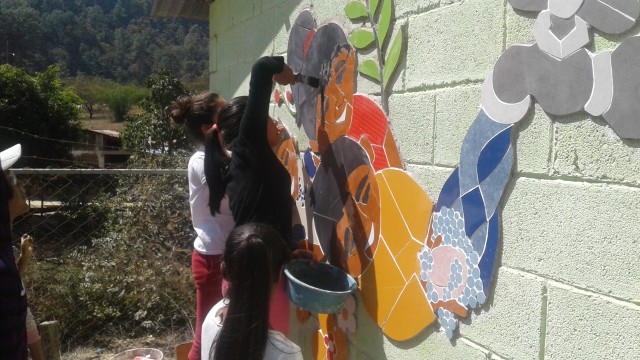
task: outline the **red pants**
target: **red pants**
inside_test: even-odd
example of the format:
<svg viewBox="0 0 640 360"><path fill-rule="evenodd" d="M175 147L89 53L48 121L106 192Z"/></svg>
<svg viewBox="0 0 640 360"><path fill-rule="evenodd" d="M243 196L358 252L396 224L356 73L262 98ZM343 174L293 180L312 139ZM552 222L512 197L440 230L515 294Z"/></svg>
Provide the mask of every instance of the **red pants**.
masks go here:
<svg viewBox="0 0 640 360"><path fill-rule="evenodd" d="M201 354L201 330L203 322L211 308L222 299L222 274L220 270L220 266L222 259L222 255L203 255L194 250L192 256L192 269L196 286L196 326L195 335L192 347L188 355L189 360L200 360Z"/></svg>

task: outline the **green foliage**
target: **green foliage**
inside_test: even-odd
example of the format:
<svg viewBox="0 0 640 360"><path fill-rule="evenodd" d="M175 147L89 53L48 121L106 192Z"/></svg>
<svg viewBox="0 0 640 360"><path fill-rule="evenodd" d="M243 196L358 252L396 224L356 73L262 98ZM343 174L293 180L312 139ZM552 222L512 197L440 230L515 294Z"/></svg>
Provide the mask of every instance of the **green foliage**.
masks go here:
<svg viewBox="0 0 640 360"><path fill-rule="evenodd" d="M76 345L112 337L127 338L161 334L186 328L194 317L195 301L193 294L195 289L190 269L191 243L194 236L189 215L188 186L184 174L170 175L126 175L119 178L117 188L93 199L91 206L77 207L75 218L89 220L97 218L105 220L89 245L67 247L61 257L62 263L58 265L37 261L29 272L27 287L32 289L30 302L35 315L44 320L58 319L62 324L64 343ZM173 156L147 156L133 159L130 166L137 168L186 168L187 158Z"/></svg>
<svg viewBox="0 0 640 360"><path fill-rule="evenodd" d="M146 95L146 91L138 86L130 85L113 84L102 89L101 89L99 97L100 101L104 103L114 115L115 121L119 122L124 121L125 116L131 109L135 105Z"/></svg>
<svg viewBox="0 0 640 360"><path fill-rule="evenodd" d="M80 98L61 84L58 67L50 67L45 71L34 76L29 75L22 69L7 65L0 65L0 148L6 148L17 143L21 143L23 147L23 156L18 166L31 166L36 167L45 164L51 165L51 161L42 161L41 158L52 159L66 159L70 157L71 146L69 141L73 141L77 138Z"/></svg>
<svg viewBox="0 0 640 360"><path fill-rule="evenodd" d="M121 136L125 148L143 152L158 152L172 154L177 150L190 148L190 145L182 126L173 126L170 121L168 110L171 103L180 96L189 94L189 92L179 80L173 77L166 71L160 71L153 74L145 80L145 86L148 94L141 100L140 105L144 112L127 116L127 124Z"/></svg>
<svg viewBox="0 0 640 360"><path fill-rule="evenodd" d="M112 81L100 77L94 76L79 75L74 78L68 79L64 82L83 100L83 105L89 114L92 119L95 108L100 102L100 97L106 89L113 85Z"/></svg>
<svg viewBox="0 0 640 360"><path fill-rule="evenodd" d="M401 27L392 41L390 47L387 40L392 32L393 0L370 0L368 8L358 0L349 2L345 8L345 15L354 22L364 17L369 18L371 30L357 29L349 36L349 40L355 49L362 50L375 43L378 54L378 65L371 59L365 60L359 64L357 71L381 84L383 107L388 113L386 104L391 80L398 67L402 53L406 29Z"/></svg>
<svg viewBox="0 0 640 360"><path fill-rule="evenodd" d="M66 78L82 74L107 78L121 83L142 82L151 72L163 68L169 69L183 81L191 82L208 77L208 29L200 23L179 19L150 17L152 0L71 1L67 0L28 1L0 0L0 62L5 62L7 56L10 64L26 68L29 72L42 71L50 64L57 64Z"/></svg>

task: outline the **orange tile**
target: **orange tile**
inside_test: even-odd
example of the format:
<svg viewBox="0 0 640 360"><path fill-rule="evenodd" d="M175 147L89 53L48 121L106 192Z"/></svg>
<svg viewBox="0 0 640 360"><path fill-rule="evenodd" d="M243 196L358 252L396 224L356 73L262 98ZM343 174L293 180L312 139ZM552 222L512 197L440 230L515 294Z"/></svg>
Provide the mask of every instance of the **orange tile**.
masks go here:
<svg viewBox="0 0 640 360"><path fill-rule="evenodd" d="M376 179L378 183L379 190L380 210L380 223L381 235L388 239L387 244L394 256L402 250L407 242L412 240L411 234L407 227L400 211L393 198L392 188L395 184L388 183L385 175L390 169L386 169L376 174Z"/></svg>
<svg viewBox="0 0 640 360"><path fill-rule="evenodd" d="M418 253L422 250L423 245L417 242L413 241L409 241L406 245L395 257L397 263L405 279L409 279L414 273L417 277L420 272L420 265L418 257Z"/></svg>
<svg viewBox="0 0 640 360"><path fill-rule="evenodd" d="M390 315L382 329L385 334L392 339L398 341L404 341L412 338L428 326L435 321L435 315L430 306L423 292L417 277L413 276L410 280L398 300Z"/></svg>

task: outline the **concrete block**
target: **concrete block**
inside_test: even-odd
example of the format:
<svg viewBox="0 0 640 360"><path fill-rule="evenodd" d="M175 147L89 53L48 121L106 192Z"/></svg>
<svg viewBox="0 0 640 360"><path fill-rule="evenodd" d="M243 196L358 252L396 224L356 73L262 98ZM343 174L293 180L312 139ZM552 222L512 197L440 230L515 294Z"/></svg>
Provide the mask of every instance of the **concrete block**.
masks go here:
<svg viewBox="0 0 640 360"><path fill-rule="evenodd" d="M243 43L244 49L244 53L243 57L236 60L248 62L252 64L258 59L263 56L269 56L273 54L273 39L279 31L279 24L276 24L273 20L273 11L248 20L241 25L245 29Z"/></svg>
<svg viewBox="0 0 640 360"><path fill-rule="evenodd" d="M395 13L396 17L402 17L408 15L420 14L438 8L440 5L441 0L423 0L419 1L413 0L395 0Z"/></svg>
<svg viewBox="0 0 640 360"><path fill-rule="evenodd" d="M408 164L406 170L412 177L426 192L434 204L436 203L442 187L453 171L453 168L449 168L433 166L417 165Z"/></svg>
<svg viewBox="0 0 640 360"><path fill-rule="evenodd" d="M591 295L585 292L575 292L570 289L550 286L548 296L545 360L576 359L592 360L601 359L637 359L640 352L640 306L609 301L598 296Z"/></svg>
<svg viewBox="0 0 640 360"><path fill-rule="evenodd" d="M462 320L460 324L460 336L487 347L490 351L514 359L538 359L541 320L542 316L542 296L544 292L543 282L536 278L500 268L494 275L494 280L493 290L483 311L471 314L471 319Z"/></svg>
<svg viewBox="0 0 640 360"><path fill-rule="evenodd" d="M213 92L220 94L225 98L230 98L230 72L227 70L223 71L219 71L210 73L209 79L209 90Z"/></svg>
<svg viewBox="0 0 640 360"><path fill-rule="evenodd" d="M460 154L463 139L467 132L472 122L475 120L480 109L480 85L473 85L440 90L436 91L436 116L435 121L434 154L434 164L439 165L455 166L459 164Z"/></svg>
<svg viewBox="0 0 640 360"><path fill-rule="evenodd" d="M487 360L487 353L476 347L471 346L469 343L459 340L451 342L445 335L444 332L433 331L433 326L425 331L429 335L425 338L426 334L406 342L398 343L391 342L385 337L384 346L386 358L390 360L424 359L437 360L462 359L469 360Z"/></svg>
<svg viewBox="0 0 640 360"><path fill-rule="evenodd" d="M638 298L638 275L640 271L640 244L640 213L637 209L640 198L640 189L614 185L569 182L558 180L540 180L521 177L511 180L502 216L503 245L502 264L597 292L625 299Z"/></svg>
<svg viewBox="0 0 640 360"><path fill-rule="evenodd" d="M278 1L278 6L272 9L273 15L273 22L278 27L276 35L273 40L274 46L274 54L283 54L287 52L288 43L290 30L296 19L303 10L311 8L311 0L287 0L285 1Z"/></svg>
<svg viewBox="0 0 640 360"><path fill-rule="evenodd" d="M247 95L249 91L250 73L252 64L240 64L236 67L232 68L229 72L229 91L232 97L243 95Z"/></svg>
<svg viewBox="0 0 640 360"><path fill-rule="evenodd" d="M419 164L431 164L433 153L433 134L435 97L433 92L423 92L421 93L413 93L392 95L389 99L390 121L402 158L405 163Z"/></svg>
<svg viewBox="0 0 640 360"><path fill-rule="evenodd" d="M544 174L549 174L552 134L552 122L539 106L536 106L535 112L530 114L529 118L522 121L515 126L515 141L517 172Z"/></svg>
<svg viewBox="0 0 640 360"><path fill-rule="evenodd" d="M338 24L344 29L346 34L349 34L351 30L361 26L361 23L357 24L353 24L349 18L345 15L344 8L347 2L342 1L312 0L312 5L311 10L319 27L330 22Z"/></svg>
<svg viewBox="0 0 640 360"><path fill-rule="evenodd" d="M231 1L229 5L229 12L231 19L232 24L236 25L240 25L248 19L253 17L259 14L261 7L261 0L244 0L242 1Z"/></svg>
<svg viewBox="0 0 640 360"><path fill-rule="evenodd" d="M503 22L504 4L502 0L467 0L461 3L441 8L419 15L410 17L408 31L409 36L406 75L406 89L436 86L443 84L461 82L469 80L482 80L503 51Z"/></svg>
<svg viewBox="0 0 640 360"><path fill-rule="evenodd" d="M217 48L218 50L217 41L217 34L214 34L210 32L210 41L208 49L209 59L209 72L211 73L217 71Z"/></svg>
<svg viewBox="0 0 640 360"><path fill-rule="evenodd" d="M506 5L506 47L516 44L531 44L535 42L532 31L534 23L538 13L530 12L526 12L518 10L514 10L510 5Z"/></svg>
<svg viewBox="0 0 640 360"><path fill-rule="evenodd" d="M244 27L240 26L236 26L223 33L219 33L215 51L216 55L217 69L221 70L233 68L235 66L240 62L244 62L245 56L246 55L245 42L246 33Z"/></svg>
<svg viewBox="0 0 640 360"><path fill-rule="evenodd" d="M230 2L226 1L219 1L211 4L210 8L209 23L210 34L217 34L226 32L232 26L231 19L229 11L229 6Z"/></svg>
<svg viewBox="0 0 640 360"><path fill-rule="evenodd" d="M640 186L640 140L621 140L603 120L590 120L585 113L568 118L556 121L554 125L555 133L553 160L553 174L559 176L574 176L592 179L621 182Z"/></svg>

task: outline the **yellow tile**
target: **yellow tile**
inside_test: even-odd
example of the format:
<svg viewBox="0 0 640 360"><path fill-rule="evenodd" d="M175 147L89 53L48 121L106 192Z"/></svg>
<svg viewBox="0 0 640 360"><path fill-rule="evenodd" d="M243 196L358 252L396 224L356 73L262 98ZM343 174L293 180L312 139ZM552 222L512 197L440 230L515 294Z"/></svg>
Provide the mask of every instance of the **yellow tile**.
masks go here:
<svg viewBox="0 0 640 360"><path fill-rule="evenodd" d="M382 329L385 334L392 339L398 341L404 341L412 338L428 326L435 321L435 316L424 294L417 278L413 277L408 283L401 295Z"/></svg>
<svg viewBox="0 0 640 360"><path fill-rule="evenodd" d="M385 238L381 236L373 262L367 269L360 279L360 286L364 305L373 320L381 327L389 314L402 290L405 286L405 281L401 273L388 249L384 244Z"/></svg>
<svg viewBox="0 0 640 360"><path fill-rule="evenodd" d="M415 274L417 276L419 276L420 270L420 265L418 257L418 252L422 249L423 245L417 242L413 241L409 241L403 249L395 256L396 262L405 278L408 279Z"/></svg>
<svg viewBox="0 0 640 360"><path fill-rule="evenodd" d="M376 174L376 178L378 182L380 201L380 221L381 237L388 239L387 243L393 255L395 255L402 250L406 243L412 240L411 234L407 228L400 211L393 198L390 186L395 185L388 183L384 175L390 169L386 169Z"/></svg>

